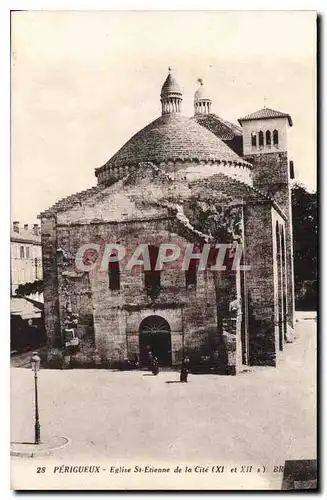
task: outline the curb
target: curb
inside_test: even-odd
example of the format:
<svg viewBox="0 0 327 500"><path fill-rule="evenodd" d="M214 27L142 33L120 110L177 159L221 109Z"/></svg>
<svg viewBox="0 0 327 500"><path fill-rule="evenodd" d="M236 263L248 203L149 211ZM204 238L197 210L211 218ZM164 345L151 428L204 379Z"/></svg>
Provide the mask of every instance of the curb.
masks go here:
<svg viewBox="0 0 327 500"><path fill-rule="evenodd" d="M59 437L65 441L62 445L51 447L51 446L47 449L28 451L10 450L10 454L11 456L22 457L27 457L31 458L44 455L50 455L54 452L56 451L64 448L71 445L71 439L67 437L63 436ZM38 446L36 445L30 444L32 445L30 446Z"/></svg>

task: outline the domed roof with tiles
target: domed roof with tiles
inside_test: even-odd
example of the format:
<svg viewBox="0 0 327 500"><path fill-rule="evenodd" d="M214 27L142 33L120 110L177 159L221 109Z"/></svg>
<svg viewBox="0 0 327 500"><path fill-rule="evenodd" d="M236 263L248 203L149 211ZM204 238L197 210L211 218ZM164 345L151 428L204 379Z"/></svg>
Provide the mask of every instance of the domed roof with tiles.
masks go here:
<svg viewBox="0 0 327 500"><path fill-rule="evenodd" d="M251 167L248 163L229 148L224 142L211 132L191 119L184 116L179 113L167 113L156 119L136 134L108 161L107 165L118 166L124 166L149 161L156 163L165 162L170 160L177 161L175 160L222 161L237 163Z"/></svg>
<svg viewBox="0 0 327 500"><path fill-rule="evenodd" d="M161 89L161 98L164 98L170 95L174 94L178 94L182 97L182 89L176 78L171 74L171 70L169 70L169 73Z"/></svg>

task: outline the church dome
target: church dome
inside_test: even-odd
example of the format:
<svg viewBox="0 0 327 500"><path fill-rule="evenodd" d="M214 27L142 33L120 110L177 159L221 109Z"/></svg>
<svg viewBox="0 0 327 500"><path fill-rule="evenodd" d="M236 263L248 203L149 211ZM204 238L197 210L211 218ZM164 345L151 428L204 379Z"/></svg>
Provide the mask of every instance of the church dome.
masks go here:
<svg viewBox="0 0 327 500"><path fill-rule="evenodd" d="M155 120L132 137L109 161L106 165L121 166L136 164L143 162L152 162L157 163L180 159L180 160L217 161L227 161L249 165L235 153L220 139L211 132L197 123L192 119L185 117L178 113L167 113Z"/></svg>
<svg viewBox="0 0 327 500"><path fill-rule="evenodd" d="M249 173L252 168L250 164L240 157L218 137L212 132L198 123L193 119L185 117L180 113L182 98L182 92L180 86L170 71L162 87L161 92L162 115L138 132L104 165L96 169L95 173L99 183L115 182L139 164L150 162L157 165L171 161L194 162L212 162L219 168L225 169L228 176L235 169L240 172L245 172L245 176L249 177ZM209 113L211 102L201 100L196 105L196 114L202 114Z"/></svg>

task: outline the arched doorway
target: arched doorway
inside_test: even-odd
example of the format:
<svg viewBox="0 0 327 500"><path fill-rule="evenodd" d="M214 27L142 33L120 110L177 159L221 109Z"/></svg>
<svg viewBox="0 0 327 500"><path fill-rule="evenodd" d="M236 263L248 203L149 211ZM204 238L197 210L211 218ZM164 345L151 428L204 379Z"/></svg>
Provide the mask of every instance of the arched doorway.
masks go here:
<svg viewBox="0 0 327 500"><path fill-rule="evenodd" d="M171 337L171 331L168 322L160 316L154 315L146 318L141 322L139 330L140 366L147 366L150 352L158 358L159 366L172 366Z"/></svg>

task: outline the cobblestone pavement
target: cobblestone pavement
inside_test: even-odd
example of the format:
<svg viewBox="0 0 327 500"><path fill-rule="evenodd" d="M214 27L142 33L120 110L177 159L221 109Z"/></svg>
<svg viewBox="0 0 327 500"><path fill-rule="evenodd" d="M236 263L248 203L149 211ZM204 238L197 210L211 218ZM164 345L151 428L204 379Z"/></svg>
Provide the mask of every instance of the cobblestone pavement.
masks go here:
<svg viewBox="0 0 327 500"><path fill-rule="evenodd" d="M263 487L280 487L281 475L272 474L273 465L283 464L286 459L316 458L316 322L312 319L303 319L297 322L295 342L286 345L278 368L257 367L236 376L190 375L188 384L172 383L178 381L179 373L172 371L161 372L156 378L147 372L118 372L103 370L41 370L39 374L39 392L41 436L68 436L72 441L71 446L56 453L55 460L60 463L83 459L90 463L105 459L115 464L140 463L205 464L209 463L230 464L266 465L270 472L264 478ZM33 375L31 370L24 368L11 368L11 441L33 441L34 420ZM33 459L12 458L13 465L17 464L17 470Z"/></svg>

